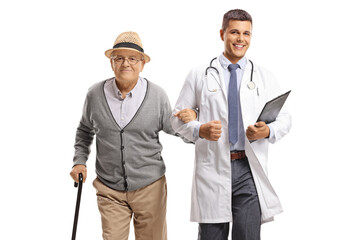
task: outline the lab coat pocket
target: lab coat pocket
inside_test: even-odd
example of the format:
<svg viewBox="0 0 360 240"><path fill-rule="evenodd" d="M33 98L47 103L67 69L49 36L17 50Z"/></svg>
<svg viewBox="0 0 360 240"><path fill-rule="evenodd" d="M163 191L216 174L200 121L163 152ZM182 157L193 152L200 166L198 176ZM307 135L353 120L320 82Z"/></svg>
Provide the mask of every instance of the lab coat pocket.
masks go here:
<svg viewBox="0 0 360 240"><path fill-rule="evenodd" d="M214 159L218 159L217 158L219 150L219 142L217 141L208 141L207 151L207 154L206 163L209 164L213 165L218 160L214 161Z"/></svg>
<svg viewBox="0 0 360 240"><path fill-rule="evenodd" d="M206 79L207 91L211 93L216 93L221 91L221 86L218 80L212 76L208 76Z"/></svg>
<svg viewBox="0 0 360 240"><path fill-rule="evenodd" d="M207 104L211 103L211 101L218 101L222 94L221 93L221 89L217 90L212 91L214 92L208 91L207 90L206 97L205 99L206 99L208 103Z"/></svg>
<svg viewBox="0 0 360 240"><path fill-rule="evenodd" d="M197 156L196 155L196 159L199 159L199 163L208 163L209 161L209 153L208 149L210 149L210 143L211 141L204 139L198 139L195 144L196 150L195 152Z"/></svg>

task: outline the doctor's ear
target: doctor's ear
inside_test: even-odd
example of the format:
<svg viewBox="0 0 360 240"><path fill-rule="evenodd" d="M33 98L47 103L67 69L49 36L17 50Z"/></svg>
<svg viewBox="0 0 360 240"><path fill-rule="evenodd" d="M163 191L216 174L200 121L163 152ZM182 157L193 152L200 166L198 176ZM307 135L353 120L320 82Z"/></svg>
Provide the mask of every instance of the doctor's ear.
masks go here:
<svg viewBox="0 0 360 240"><path fill-rule="evenodd" d="M222 41L224 41L224 33L223 29L220 29L220 36Z"/></svg>

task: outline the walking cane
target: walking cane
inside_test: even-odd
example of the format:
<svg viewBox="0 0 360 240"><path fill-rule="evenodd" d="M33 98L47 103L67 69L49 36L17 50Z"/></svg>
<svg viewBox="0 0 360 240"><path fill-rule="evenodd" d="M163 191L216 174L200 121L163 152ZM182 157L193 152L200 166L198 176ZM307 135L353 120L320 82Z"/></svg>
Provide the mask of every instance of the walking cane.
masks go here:
<svg viewBox="0 0 360 240"><path fill-rule="evenodd" d="M79 183L75 182L74 185L74 187L78 187L77 199L76 203L75 214L73 228L72 236L72 240L75 240L76 236L77 225L79 212L81 196L82 188L83 177L82 173L79 173Z"/></svg>

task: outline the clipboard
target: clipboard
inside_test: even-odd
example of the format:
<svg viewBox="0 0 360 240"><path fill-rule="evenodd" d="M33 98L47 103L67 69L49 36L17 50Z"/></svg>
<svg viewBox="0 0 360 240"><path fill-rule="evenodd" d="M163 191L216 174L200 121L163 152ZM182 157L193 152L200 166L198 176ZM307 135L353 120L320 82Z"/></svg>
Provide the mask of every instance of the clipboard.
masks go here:
<svg viewBox="0 0 360 240"><path fill-rule="evenodd" d="M262 121L268 124L274 121L275 121L285 102L291 91L291 90L267 102L263 108L256 122ZM256 141L257 140L251 140L248 142L252 143Z"/></svg>
<svg viewBox="0 0 360 240"><path fill-rule="evenodd" d="M291 91L291 90L267 102L263 108L256 122L262 121L268 124L276 120L277 117L285 102Z"/></svg>

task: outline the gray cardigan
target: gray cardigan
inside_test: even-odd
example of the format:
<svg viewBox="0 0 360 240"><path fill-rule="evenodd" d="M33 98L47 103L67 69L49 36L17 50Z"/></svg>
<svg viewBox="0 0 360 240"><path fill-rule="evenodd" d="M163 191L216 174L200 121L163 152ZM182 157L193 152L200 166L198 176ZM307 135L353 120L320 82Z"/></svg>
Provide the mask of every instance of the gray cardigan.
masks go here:
<svg viewBox="0 0 360 240"><path fill-rule="evenodd" d="M104 90L104 86L105 80L92 86L89 90L84 104L82 117L76 133L74 165L81 164L86 165L94 135L96 135L96 172L99 179L107 186L114 189L124 191L132 191L147 186L163 176L165 172L165 165L161 156L162 146L159 140L159 132L162 130L169 134L176 135L170 124L171 108L167 95L162 88L148 81L146 94L143 101L134 117L124 128L120 128L113 117L105 97Z"/></svg>

